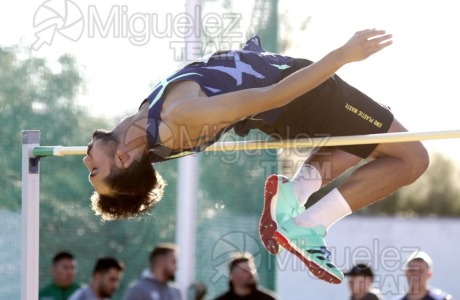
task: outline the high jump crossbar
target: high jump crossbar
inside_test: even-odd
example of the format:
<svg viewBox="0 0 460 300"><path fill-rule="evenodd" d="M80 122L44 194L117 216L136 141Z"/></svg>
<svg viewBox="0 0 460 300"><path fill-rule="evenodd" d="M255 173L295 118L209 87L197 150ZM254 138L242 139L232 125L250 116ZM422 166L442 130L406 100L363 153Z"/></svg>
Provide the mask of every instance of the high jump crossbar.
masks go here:
<svg viewBox="0 0 460 300"><path fill-rule="evenodd" d="M263 150L289 148L315 147L338 146L365 144L373 144L390 143L409 142L425 140L443 139L460 138L460 130L452 130L448 131L418 132L401 132L361 135L339 136L331 137L327 136L321 137L307 138L292 140L276 141L272 140L266 141L263 140L247 141L220 142L210 146L203 151L209 152L255 150ZM74 146L70 147L60 146L38 146L33 149L32 156L36 157L57 156L85 155L87 151L87 146Z"/></svg>

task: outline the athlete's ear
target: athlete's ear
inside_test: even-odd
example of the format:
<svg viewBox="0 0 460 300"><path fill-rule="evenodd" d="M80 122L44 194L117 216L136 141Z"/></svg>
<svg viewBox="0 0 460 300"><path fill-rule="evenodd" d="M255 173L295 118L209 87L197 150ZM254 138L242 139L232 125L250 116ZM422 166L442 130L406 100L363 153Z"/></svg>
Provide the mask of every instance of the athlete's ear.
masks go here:
<svg viewBox="0 0 460 300"><path fill-rule="evenodd" d="M131 155L125 151L119 150L116 152L115 161L116 166L120 167L121 168L127 168L133 163L134 159L133 155Z"/></svg>

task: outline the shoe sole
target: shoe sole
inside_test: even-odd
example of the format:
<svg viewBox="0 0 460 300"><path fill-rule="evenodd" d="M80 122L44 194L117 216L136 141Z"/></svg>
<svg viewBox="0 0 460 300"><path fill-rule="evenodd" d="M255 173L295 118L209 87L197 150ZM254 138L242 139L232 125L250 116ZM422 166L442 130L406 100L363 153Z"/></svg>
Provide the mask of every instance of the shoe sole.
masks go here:
<svg viewBox="0 0 460 300"><path fill-rule="evenodd" d="M259 233L262 243L267 251L273 255L277 255L280 251L280 246L274 237L274 235L277 229L277 224L273 217L271 213L272 201L274 197L278 191L278 175L272 175L267 178L265 183L264 190L264 205L259 224Z"/></svg>
<svg viewBox="0 0 460 300"><path fill-rule="evenodd" d="M299 251L296 246L292 244L289 240L278 231L274 232L274 238L277 242L277 243L300 259L306 266L313 275L318 278L329 283L335 284L339 284L343 281L341 279L336 277L335 275L330 273L314 262L307 257L302 254L302 251Z"/></svg>

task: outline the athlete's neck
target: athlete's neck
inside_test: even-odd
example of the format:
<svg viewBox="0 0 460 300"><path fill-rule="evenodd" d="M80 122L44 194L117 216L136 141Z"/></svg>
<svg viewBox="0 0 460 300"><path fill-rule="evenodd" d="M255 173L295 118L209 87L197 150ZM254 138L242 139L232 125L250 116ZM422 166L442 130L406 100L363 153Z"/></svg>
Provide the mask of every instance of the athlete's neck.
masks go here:
<svg viewBox="0 0 460 300"><path fill-rule="evenodd" d="M148 115L148 105L144 104L137 113L128 116L123 119L114 127L113 131L117 136L120 142L119 147L126 151L131 151L138 148L143 148L147 146L146 130Z"/></svg>

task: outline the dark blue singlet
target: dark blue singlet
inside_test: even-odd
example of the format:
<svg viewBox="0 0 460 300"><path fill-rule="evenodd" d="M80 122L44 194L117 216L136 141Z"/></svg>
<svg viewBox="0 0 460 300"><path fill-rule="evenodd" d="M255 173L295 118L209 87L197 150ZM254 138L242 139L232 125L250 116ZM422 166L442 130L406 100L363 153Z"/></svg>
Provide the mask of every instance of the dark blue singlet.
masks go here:
<svg viewBox="0 0 460 300"><path fill-rule="evenodd" d="M281 80L283 71L293 66L294 62L293 58L265 51L262 47L259 37L255 36L247 41L243 49L219 52L203 57L179 70L156 85L154 90L147 99L149 106L147 133L148 146L152 155L152 162L154 163L202 151L207 147L216 142L224 131L229 130L232 126L223 130L212 140L193 149L184 149L180 151L174 151L162 145L159 139L159 127L161 120L161 112L164 99L164 91L169 83L186 80L191 80L197 82L208 97L245 89L269 86Z"/></svg>

